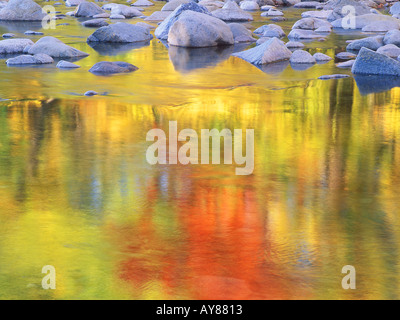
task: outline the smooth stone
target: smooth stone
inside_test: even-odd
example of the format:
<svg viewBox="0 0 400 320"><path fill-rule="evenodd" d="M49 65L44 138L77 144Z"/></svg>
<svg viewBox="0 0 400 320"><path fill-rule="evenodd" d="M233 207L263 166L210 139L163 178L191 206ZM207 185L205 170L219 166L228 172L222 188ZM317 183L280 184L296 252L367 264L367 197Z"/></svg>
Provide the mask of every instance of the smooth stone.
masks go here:
<svg viewBox="0 0 400 320"><path fill-rule="evenodd" d="M154 6L154 3L150 2L152 1L144 0L139 0L135 2L131 5L135 6L142 7Z"/></svg>
<svg viewBox="0 0 400 320"><path fill-rule="evenodd" d="M190 0L173 0L168 2L162 7L161 11L173 11L177 8L182 4L190 3L192 1Z"/></svg>
<svg viewBox="0 0 400 320"><path fill-rule="evenodd" d="M213 16L220 19L224 21L236 22L245 21L253 21L253 18L251 14L241 9L240 8L235 1L229 0L228 0L223 7L212 12Z"/></svg>
<svg viewBox="0 0 400 320"><path fill-rule="evenodd" d="M385 45L388 44L393 44L399 46L400 46L400 30L390 30L389 33L388 31L384 37L383 42Z"/></svg>
<svg viewBox="0 0 400 320"><path fill-rule="evenodd" d="M387 32L391 30L395 30L400 28L400 24L396 21L376 21L378 22L373 22L364 26L362 29L363 32Z"/></svg>
<svg viewBox="0 0 400 320"><path fill-rule="evenodd" d="M168 34L168 44L181 47L208 47L230 45L234 44L234 39L233 34L229 26L221 20L206 14L192 11L185 11L180 15L178 19L171 27Z"/></svg>
<svg viewBox="0 0 400 320"><path fill-rule="evenodd" d="M309 8L315 8L320 5L320 2L316 1L306 1L304 2L300 2L294 5L294 8L300 8L304 9Z"/></svg>
<svg viewBox="0 0 400 320"><path fill-rule="evenodd" d="M262 17L273 17L282 16L285 14L281 11L276 9L271 9L267 11L262 13L261 14Z"/></svg>
<svg viewBox="0 0 400 320"><path fill-rule="evenodd" d="M274 24L268 24L270 25L265 25L258 28L253 32L257 34L262 34L263 37L275 37L279 38L287 36L286 35L282 28L278 25Z"/></svg>
<svg viewBox="0 0 400 320"><path fill-rule="evenodd" d="M325 10L332 10L332 12L328 17L328 21L331 21L343 18L347 15L348 15L348 11L347 10L343 10L344 7L349 6L353 8L354 8L354 14L357 16L368 14L370 13L370 7L368 6L364 3L360 1L356 0L335 0L327 2L323 8Z"/></svg>
<svg viewBox="0 0 400 320"><path fill-rule="evenodd" d="M318 77L318 79L323 80L339 79L351 77L349 75L343 74L334 74L332 75L325 75Z"/></svg>
<svg viewBox="0 0 400 320"><path fill-rule="evenodd" d="M299 49L294 51L290 58L290 63L297 64L312 64L316 63L316 60L309 52L302 50Z"/></svg>
<svg viewBox="0 0 400 320"><path fill-rule="evenodd" d="M314 18L323 19L327 19L328 17L332 12L332 10L319 10L317 11L307 11L302 13L301 16L303 18Z"/></svg>
<svg viewBox="0 0 400 320"><path fill-rule="evenodd" d="M277 62L287 60L289 60L292 54L292 53L285 45L282 41L276 38L271 38L271 39L258 46L255 47L248 50L233 54L233 56L236 56L242 59L255 65L259 65Z"/></svg>
<svg viewBox="0 0 400 320"><path fill-rule="evenodd" d="M79 68L81 67L73 63L63 60L60 60L62 61L59 61L56 67L62 69L72 69Z"/></svg>
<svg viewBox="0 0 400 320"><path fill-rule="evenodd" d="M88 20L81 23L82 26L87 27L97 27L97 28L109 25L109 23L104 19L91 19L93 20Z"/></svg>
<svg viewBox="0 0 400 320"><path fill-rule="evenodd" d="M92 17L96 15L104 13L103 9L102 9L96 4L92 2L81 2L77 7L74 13L74 16L77 17Z"/></svg>
<svg viewBox="0 0 400 320"><path fill-rule="evenodd" d="M101 13L93 16L92 18L95 19L106 19L110 17L110 14L105 12L106 13Z"/></svg>
<svg viewBox="0 0 400 320"><path fill-rule="evenodd" d="M42 7L32 0L9 0L6 6L0 10L0 20L17 21L42 21L46 15L42 10Z"/></svg>
<svg viewBox="0 0 400 320"><path fill-rule="evenodd" d="M87 0L66 0L65 4L66 4L67 7L70 7L77 6L82 3L86 1Z"/></svg>
<svg viewBox="0 0 400 320"><path fill-rule="evenodd" d="M357 51L361 49L363 47L373 50L377 50L379 47L383 46L383 36L372 36L374 37L369 37L361 39L356 40L348 44L346 48L347 51Z"/></svg>
<svg viewBox="0 0 400 320"><path fill-rule="evenodd" d="M0 54L13 54L24 53L24 49L28 46L30 46L34 44L30 39L7 39L5 40L1 40L0 43Z"/></svg>
<svg viewBox="0 0 400 320"><path fill-rule="evenodd" d="M256 44L258 46L271 39L271 37L259 37L261 38L257 39Z"/></svg>
<svg viewBox="0 0 400 320"><path fill-rule="evenodd" d="M333 59L329 56L325 54L321 53L317 52L319 53L315 53L313 56L317 62L326 62L331 60Z"/></svg>
<svg viewBox="0 0 400 320"><path fill-rule="evenodd" d="M111 15L110 18L114 15L121 15L125 17L126 18L130 18L142 16L142 13L137 9L136 8L124 5L120 5L112 7L111 11Z"/></svg>
<svg viewBox="0 0 400 320"><path fill-rule="evenodd" d="M267 11L271 9L275 9L277 8L273 5L265 5L260 8L262 12L263 11Z"/></svg>
<svg viewBox="0 0 400 320"><path fill-rule="evenodd" d="M393 17L381 14L380 15L374 14L363 14L365 15L360 15L355 17L355 28L357 29L361 29L366 26L373 23L380 22L387 23L392 22L396 23L400 25L400 20L397 19ZM341 28L343 27L342 23L342 19L338 19L334 21L332 21L332 26L335 28Z"/></svg>
<svg viewBox="0 0 400 320"><path fill-rule="evenodd" d="M338 63L335 65L339 68L351 68L353 65L355 61L356 60L349 60L347 61Z"/></svg>
<svg viewBox="0 0 400 320"><path fill-rule="evenodd" d="M245 11L256 11L260 10L260 8L256 1L245 1L247 0L240 2L240 8Z"/></svg>
<svg viewBox="0 0 400 320"><path fill-rule="evenodd" d="M333 26L328 21L320 19L314 18L303 18L299 20L292 26L292 30L293 29L314 30L323 27L327 28L331 28Z"/></svg>
<svg viewBox="0 0 400 320"><path fill-rule="evenodd" d="M291 39L297 40L300 39L319 39L323 38L323 36L311 30L294 29L288 34L288 38Z"/></svg>
<svg viewBox="0 0 400 320"><path fill-rule="evenodd" d="M126 19L125 18L125 16L118 14L111 14L110 17L110 19L117 20L117 19L122 20Z"/></svg>
<svg viewBox="0 0 400 320"><path fill-rule="evenodd" d="M286 47L290 49L299 48L304 48L305 45L303 43L295 41L290 41L286 43Z"/></svg>
<svg viewBox="0 0 400 320"><path fill-rule="evenodd" d="M156 27L150 24L143 22L137 22L135 25L151 30L156 28Z"/></svg>
<svg viewBox="0 0 400 320"><path fill-rule="evenodd" d="M83 94L86 96L90 96L88 97L98 95L98 92L91 90L88 91Z"/></svg>
<svg viewBox="0 0 400 320"><path fill-rule="evenodd" d="M118 23L103 27L96 30L93 34L88 37L87 42L101 42L124 43L129 43L149 41L153 38L148 28L143 27L122 22L118 22Z"/></svg>
<svg viewBox="0 0 400 320"><path fill-rule="evenodd" d="M6 64L10 66L12 65L16 65L37 64L50 64L54 62L54 60L49 56L45 54L41 53L40 54L30 55L22 55L17 57L11 58L6 61Z"/></svg>
<svg viewBox="0 0 400 320"><path fill-rule="evenodd" d="M26 35L41 35L45 34L42 32L40 32L29 30L23 33Z"/></svg>
<svg viewBox="0 0 400 320"><path fill-rule="evenodd" d="M387 56L373 51L369 49L362 47L353 65L352 70L352 74L377 75L400 76L400 62L393 59Z"/></svg>
<svg viewBox="0 0 400 320"><path fill-rule="evenodd" d="M342 60L352 59L356 57L356 54L355 54L348 52L341 52L337 54L336 57Z"/></svg>
<svg viewBox="0 0 400 320"><path fill-rule="evenodd" d="M182 4L173 11L172 13L168 14L168 16L157 28L154 33L157 38L163 40L167 40L169 31L172 25L178 20L180 15L184 12L188 10L195 12L197 12L206 14L210 15L210 12L204 7L193 2L189 2L191 3L186 3Z"/></svg>
<svg viewBox="0 0 400 320"><path fill-rule="evenodd" d="M322 26L320 27L316 29L315 28L315 32L320 33L330 33L332 31L331 27L327 26Z"/></svg>
<svg viewBox="0 0 400 320"><path fill-rule="evenodd" d="M237 43L254 42L258 41L256 39L252 37L252 32L248 29L242 24L238 23L230 23L228 25L232 32L234 38L234 42Z"/></svg>
<svg viewBox="0 0 400 320"><path fill-rule="evenodd" d="M162 21L166 19L171 13L172 12L166 11L155 11L149 16L144 19L146 21Z"/></svg>
<svg viewBox="0 0 400 320"><path fill-rule="evenodd" d="M53 37L47 36L40 39L34 44L29 48L28 53L33 54L44 53L54 58L79 58L88 56L90 55L65 44L61 41Z"/></svg>
<svg viewBox="0 0 400 320"><path fill-rule="evenodd" d="M400 54L400 48L393 44L388 44L379 48L376 52L387 56L396 59Z"/></svg>
<svg viewBox="0 0 400 320"><path fill-rule="evenodd" d="M135 66L131 64L124 62L110 62L105 61L101 62L98 62L88 71L95 74L106 74L125 73L132 72L138 70L138 67Z"/></svg>
<svg viewBox="0 0 400 320"><path fill-rule="evenodd" d="M4 38L14 38L15 36L15 34L10 33L6 33L1 36Z"/></svg>
<svg viewBox="0 0 400 320"><path fill-rule="evenodd" d="M390 14L394 15L396 14L400 14L400 3L398 2L394 4L390 7L389 13L390 11Z"/></svg>

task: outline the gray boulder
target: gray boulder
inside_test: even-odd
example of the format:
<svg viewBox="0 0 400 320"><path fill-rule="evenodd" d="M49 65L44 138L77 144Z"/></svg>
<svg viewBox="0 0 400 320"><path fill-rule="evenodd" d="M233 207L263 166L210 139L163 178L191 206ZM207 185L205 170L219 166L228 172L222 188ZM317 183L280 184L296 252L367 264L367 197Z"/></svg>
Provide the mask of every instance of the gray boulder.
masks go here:
<svg viewBox="0 0 400 320"><path fill-rule="evenodd" d="M320 2L318 1L306 1L304 2L300 2L294 5L294 8L300 8L304 9L309 8L314 8L314 9L319 6L320 6Z"/></svg>
<svg viewBox="0 0 400 320"><path fill-rule="evenodd" d="M127 5L121 5L120 3L120 5L112 7L111 12L111 16L115 15L119 16L118 15L124 16L125 18L129 18L138 17L143 15L139 10L133 7L125 6Z"/></svg>
<svg viewBox="0 0 400 320"><path fill-rule="evenodd" d="M390 9L389 13L393 15L397 14L400 14L400 3L398 2L397 2L391 6Z"/></svg>
<svg viewBox="0 0 400 320"><path fill-rule="evenodd" d="M7 66L18 65L41 64L50 64L54 62L54 60L49 56L47 54L39 53L40 54L30 55L23 55L8 59L6 62Z"/></svg>
<svg viewBox="0 0 400 320"><path fill-rule="evenodd" d="M168 38L168 34L171 27L178 19L180 15L184 12L188 10L192 11L206 14L210 15L209 11L204 7L197 4L198 3L191 2L190 3L182 4L171 13L168 16L157 28L155 31L155 36L159 39L163 40L167 40Z"/></svg>
<svg viewBox="0 0 400 320"><path fill-rule="evenodd" d="M304 48L305 45L303 43L295 41L289 41L286 43L286 47L290 49L293 49Z"/></svg>
<svg viewBox="0 0 400 320"><path fill-rule="evenodd" d="M335 65L339 68L351 68L353 65L355 61L356 60L349 60L347 61L338 63Z"/></svg>
<svg viewBox="0 0 400 320"><path fill-rule="evenodd" d="M341 52L336 55L337 58L343 60L352 59L356 57L356 54L348 52Z"/></svg>
<svg viewBox="0 0 400 320"><path fill-rule="evenodd" d="M226 23L216 18L203 13L196 12L188 10L182 13L177 20L171 27L168 34L168 44L181 47L210 47L224 45L230 45L234 44L234 39L232 31Z"/></svg>
<svg viewBox="0 0 400 320"><path fill-rule="evenodd" d="M245 0L240 3L240 8L245 11L256 11L260 10L260 8L256 1L251 1Z"/></svg>
<svg viewBox="0 0 400 320"><path fill-rule="evenodd" d="M262 13L261 14L262 17L280 17L284 15L284 13L282 11L272 8L270 9L269 10Z"/></svg>
<svg viewBox="0 0 400 320"><path fill-rule="evenodd" d="M236 56L255 65L260 65L272 63L287 60L289 60L292 54L292 53L285 45L282 41L276 38L272 38L260 45L248 50L241 52L233 54L233 56Z"/></svg>
<svg viewBox="0 0 400 320"><path fill-rule="evenodd" d="M14 54L23 53L25 48L34 44L30 39L8 39L6 40L1 40L0 43L0 54L4 55L5 54Z"/></svg>
<svg viewBox="0 0 400 320"><path fill-rule="evenodd" d="M80 3L74 12L74 16L77 17L92 17L99 14L105 13L99 6L92 2L84 2Z"/></svg>
<svg viewBox="0 0 400 320"><path fill-rule="evenodd" d="M355 28L357 29L361 29L370 24L379 22L384 23L394 22L392 23L396 24L396 23L400 25L400 20L390 16L381 14L363 14L365 15L360 15L355 17ZM332 22L332 26L335 28L343 28L342 21L342 19L338 19Z"/></svg>
<svg viewBox="0 0 400 320"><path fill-rule="evenodd" d="M292 29L314 30L322 27L331 28L332 25L327 21L325 20L314 18L303 18L299 20L293 25Z"/></svg>
<svg viewBox="0 0 400 320"><path fill-rule="evenodd" d="M63 60L60 60L62 61L59 61L56 67L62 69L72 69L79 68L81 67L73 63Z"/></svg>
<svg viewBox="0 0 400 320"><path fill-rule="evenodd" d="M370 13L370 7L366 5L360 1L352 0L334 0L332 1L328 1L324 7L324 10L332 10L332 12L328 17L328 21L331 21L345 17L348 13L345 9L343 12L343 7L347 6L351 6L355 9L354 12L356 16L364 15Z"/></svg>
<svg viewBox="0 0 400 320"><path fill-rule="evenodd" d="M146 21L154 21L154 22L158 21L162 21L166 19L170 14L170 11L155 11L149 16L144 19Z"/></svg>
<svg viewBox="0 0 400 320"><path fill-rule="evenodd" d="M359 53L353 65L352 70L352 74L377 75L400 76L400 62L393 59L385 55L378 53L366 48L362 48Z"/></svg>
<svg viewBox="0 0 400 320"><path fill-rule="evenodd" d="M87 1L85 0L66 0L66 3L65 3L67 7L70 7L77 6L83 2Z"/></svg>
<svg viewBox="0 0 400 320"><path fill-rule="evenodd" d="M380 47L383 46L383 36L372 36L374 37L369 37L353 41L347 45L346 50L349 51L357 51L361 49L363 47L368 48L372 50L376 50Z"/></svg>
<svg viewBox="0 0 400 320"><path fill-rule="evenodd" d="M295 50L291 56L290 59L290 63L293 64L314 64L316 63L316 59L309 53L307 51L301 50Z"/></svg>
<svg viewBox="0 0 400 320"><path fill-rule="evenodd" d="M124 62L110 62L105 61L101 62L98 62L88 71L94 74L98 74L103 75L119 73L125 73L132 72L138 70L138 67L135 66L131 64Z"/></svg>
<svg viewBox="0 0 400 320"><path fill-rule="evenodd" d="M80 58L85 57L90 55L65 44L61 41L53 37L47 36L40 39L33 45L29 48L28 53L34 55L40 53L44 53L54 58Z"/></svg>
<svg viewBox="0 0 400 320"><path fill-rule="evenodd" d="M239 6L234 1L230 0L228 0L223 7L212 12L213 16L220 19L224 21L230 21L234 22L247 21L253 21L253 18L251 14L239 8Z"/></svg>
<svg viewBox="0 0 400 320"><path fill-rule="evenodd" d="M32 0L9 0L6 6L0 10L0 20L17 21L42 21L46 14L42 12L42 8L37 3Z"/></svg>
<svg viewBox="0 0 400 320"><path fill-rule="evenodd" d="M234 42L236 43L255 42L256 42L256 39L252 37L252 32L248 29L242 24L238 23L230 23L228 25L232 32L234 38Z"/></svg>
<svg viewBox="0 0 400 320"><path fill-rule="evenodd" d="M389 57L394 58L396 59L400 54L400 48L393 44L388 44L378 48L379 49L375 52L382 54L383 54Z"/></svg>
<svg viewBox="0 0 400 320"><path fill-rule="evenodd" d="M400 30L390 30L389 33L388 31L384 37L383 42L385 45L388 44L393 44L397 46L400 46Z"/></svg>
<svg viewBox="0 0 400 320"><path fill-rule="evenodd" d="M99 28L93 34L88 37L87 42L100 42L123 43L129 43L149 41L153 38L148 28L145 28L138 25L134 25L122 22L118 22L118 23L103 27Z"/></svg>
<svg viewBox="0 0 400 320"><path fill-rule="evenodd" d="M88 20L81 23L82 26L87 27L95 27L97 28L109 25L109 24L106 19L90 19L92 20Z"/></svg>
<svg viewBox="0 0 400 320"><path fill-rule="evenodd" d="M332 12L334 10L320 10L316 11L307 11L302 13L301 16L303 18L314 18L323 19L327 19Z"/></svg>
<svg viewBox="0 0 400 320"><path fill-rule="evenodd" d="M274 37L281 38L286 36L285 32L283 30L279 25L273 24L268 24L270 25L265 25L258 28L253 32L256 34L260 34L264 37Z"/></svg>
<svg viewBox="0 0 400 320"><path fill-rule="evenodd" d="M323 36L311 30L294 29L288 34L288 38L291 40L308 39L319 39L323 38Z"/></svg>
<svg viewBox="0 0 400 320"><path fill-rule="evenodd" d="M154 6L154 3L150 2L152 1L144 0L139 0L135 2L131 5L134 6L141 7L145 7Z"/></svg>
<svg viewBox="0 0 400 320"><path fill-rule="evenodd" d="M400 25L398 21L375 21L364 26L362 29L363 32L387 32L391 30L399 29L400 27Z"/></svg>

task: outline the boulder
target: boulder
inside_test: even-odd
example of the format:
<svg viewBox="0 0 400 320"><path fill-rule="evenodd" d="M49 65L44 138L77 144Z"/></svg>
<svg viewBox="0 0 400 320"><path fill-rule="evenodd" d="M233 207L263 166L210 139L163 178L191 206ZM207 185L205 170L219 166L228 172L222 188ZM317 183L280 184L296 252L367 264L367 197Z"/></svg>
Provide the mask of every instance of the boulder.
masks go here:
<svg viewBox="0 0 400 320"><path fill-rule="evenodd" d="M314 9L320 5L320 2L316 1L307 1L303 2L300 2L294 5L294 8L300 8L304 9L309 8L314 8Z"/></svg>
<svg viewBox="0 0 400 320"><path fill-rule="evenodd" d="M245 0L240 3L240 8L245 11L256 11L260 10L260 8L256 1L251 1Z"/></svg>
<svg viewBox="0 0 400 320"><path fill-rule="evenodd" d="M118 14L111 14L110 17L110 19L117 20L124 20L125 18L125 16Z"/></svg>
<svg viewBox="0 0 400 320"><path fill-rule="evenodd" d="M87 42L98 42L121 43L129 43L149 41L153 38L148 28L145 28L138 25L134 25L122 22L117 22L119 23L112 24L108 26L102 27L96 30L93 34L88 37Z"/></svg>
<svg viewBox="0 0 400 320"><path fill-rule="evenodd" d="M398 2L397 2L391 6L390 9L389 13L393 15L397 14L400 14L400 3Z"/></svg>
<svg viewBox="0 0 400 320"><path fill-rule="evenodd" d="M133 6L142 7L154 6L154 3L150 2L152 1L144 0L139 0L135 2L131 5Z"/></svg>
<svg viewBox="0 0 400 320"><path fill-rule="evenodd" d="M400 29L400 25L398 21L375 21L364 26L362 29L363 32L387 32L391 30L396 30Z"/></svg>
<svg viewBox="0 0 400 320"><path fill-rule="evenodd" d="M132 72L138 70L138 67L135 66L131 64L124 62L110 62L104 61L102 62L98 62L88 71L94 74L105 75L110 74L121 73L125 73Z"/></svg>
<svg viewBox="0 0 400 320"><path fill-rule="evenodd" d="M288 35L288 37L290 40L295 39L293 40L306 39L319 39L323 38L323 36L311 30L293 29Z"/></svg>
<svg viewBox="0 0 400 320"><path fill-rule="evenodd" d="M28 53L34 55L40 53L44 53L54 58L80 58L85 57L90 55L65 44L61 41L51 36L47 36L40 39L34 44L29 48Z"/></svg>
<svg viewBox="0 0 400 320"><path fill-rule="evenodd" d="M353 65L352 70L352 74L377 75L396 76L400 76L400 62L393 59L385 55L378 53L366 48L361 48L361 49Z"/></svg>
<svg viewBox="0 0 400 320"><path fill-rule="evenodd" d="M377 53L383 54L389 57L396 59L400 54L400 48L393 44L387 44L377 49Z"/></svg>
<svg viewBox="0 0 400 320"><path fill-rule="evenodd" d="M346 48L347 51L357 51L361 49L363 47L368 48L372 50L376 50L380 47L383 46L383 36L372 36L374 37L369 37L361 39L356 40L348 44Z"/></svg>
<svg viewBox="0 0 400 320"><path fill-rule="evenodd" d="M399 46L400 46L400 31L396 29L397 30L392 30L388 31L384 37L383 42L385 45L388 44L393 44Z"/></svg>
<svg viewBox="0 0 400 320"><path fill-rule="evenodd" d="M194 48L197 47L210 47L224 45L230 45L234 44L234 39L233 34L229 26L221 20L206 14L188 10L181 13L178 19L171 27L168 34L168 43L174 46Z"/></svg>
<svg viewBox="0 0 400 320"><path fill-rule="evenodd" d="M325 54L321 53L317 52L319 53L315 53L313 56L317 62L326 62L331 60L333 59L329 56Z"/></svg>
<svg viewBox="0 0 400 320"><path fill-rule="evenodd" d="M316 63L316 59L309 53L307 51L301 50L295 50L291 56L290 59L290 63L293 64L312 64Z"/></svg>
<svg viewBox="0 0 400 320"><path fill-rule="evenodd" d="M162 7L161 11L173 11L177 8L182 4L185 4L190 2L193 0L173 0L168 2Z"/></svg>
<svg viewBox="0 0 400 320"><path fill-rule="evenodd" d="M171 13L168 16L157 28L155 31L155 36L159 39L163 40L167 40L168 38L168 34L171 27L178 19L180 15L184 12L188 10L195 12L203 13L209 15L210 15L209 11L204 7L197 4L198 3L191 2L186 4L182 4Z"/></svg>
<svg viewBox="0 0 400 320"><path fill-rule="evenodd" d="M252 37L252 32L248 29L242 24L238 23L230 23L228 25L232 32L234 38L234 42L236 43L255 42L256 42L256 39Z"/></svg>
<svg viewBox="0 0 400 320"><path fill-rule="evenodd" d="M299 20L293 25L292 29L293 29L314 30L322 27L331 28L331 24L325 20L314 18L303 18Z"/></svg>
<svg viewBox="0 0 400 320"><path fill-rule="evenodd" d="M87 27L93 27L97 28L109 25L109 24L106 19L90 19L92 20L88 20L81 23L82 26Z"/></svg>
<svg viewBox="0 0 400 320"><path fill-rule="evenodd" d="M42 21L46 14L42 12L42 8L35 1L31 0L9 0L6 6L0 10L0 20L17 21Z"/></svg>
<svg viewBox="0 0 400 320"><path fill-rule="evenodd" d="M129 18L138 17L143 15L138 9L124 5L120 5L112 7L111 12L111 16L116 15L121 15L125 17L125 18Z"/></svg>
<svg viewBox="0 0 400 320"><path fill-rule="evenodd" d="M328 21L332 21L343 18L349 14L348 10L343 10L343 7L349 6L355 8L354 13L356 16L365 15L370 13L370 7L366 5L360 1L354 0L334 0L332 1L328 1L324 7L323 9L326 10L332 10L332 12L328 17Z"/></svg>
<svg viewBox="0 0 400 320"><path fill-rule="evenodd" d="M352 59L356 57L356 54L348 52L341 52L336 55L337 58L343 60Z"/></svg>
<svg viewBox="0 0 400 320"><path fill-rule="evenodd" d="M220 19L224 21L230 21L234 22L247 21L253 21L253 18L251 14L239 8L239 6L234 1L230 0L228 0L223 7L212 12L213 16Z"/></svg>
<svg viewBox="0 0 400 320"><path fill-rule="evenodd" d="M317 11L307 11L302 13L301 16L303 18L314 18L323 19L327 19L328 17L332 12L332 10L319 10Z"/></svg>
<svg viewBox="0 0 400 320"><path fill-rule="evenodd" d="M169 11L155 11L149 16L144 19L146 21L163 21L172 13Z"/></svg>
<svg viewBox="0 0 400 320"><path fill-rule="evenodd" d="M0 43L0 54L4 55L5 54L14 54L23 53L25 48L34 44L30 39L8 39L6 40L1 40Z"/></svg>
<svg viewBox="0 0 400 320"><path fill-rule="evenodd" d="M264 25L258 28L253 32L256 34L260 34L264 37L274 37L281 38L286 36L285 32L283 30L279 25L274 24L270 24L268 25Z"/></svg>
<svg viewBox="0 0 400 320"><path fill-rule="evenodd" d="M261 14L262 17L279 17L284 15L285 14L281 11L276 9L271 8L271 9L262 13Z"/></svg>
<svg viewBox="0 0 400 320"><path fill-rule="evenodd" d="M304 48L305 45L303 43L295 41L290 41L286 43L286 47L290 49L293 49Z"/></svg>
<svg viewBox="0 0 400 320"><path fill-rule="evenodd" d="M378 14L363 14L365 15L360 15L355 17L355 28L357 29L361 29L370 24L380 22L384 23L388 23L390 22L400 24L400 20L390 16L381 14L377 15ZM335 28L343 28L342 19L338 19L332 22L332 26ZM347 20L344 21L345 25Z"/></svg>
<svg viewBox="0 0 400 320"><path fill-rule="evenodd" d="M67 7L70 7L77 6L83 2L87 1L85 0L66 0L66 2L65 3Z"/></svg>
<svg viewBox="0 0 400 320"><path fill-rule="evenodd" d="M335 65L339 68L351 68L353 65L355 60L349 60L347 61L338 63Z"/></svg>
<svg viewBox="0 0 400 320"><path fill-rule="evenodd" d="M72 69L79 68L81 67L73 63L63 60L60 60L62 61L59 61L56 67L62 69Z"/></svg>
<svg viewBox="0 0 400 320"><path fill-rule="evenodd" d="M104 12L99 6L92 2L81 2L77 7L74 13L74 16L77 17L92 17L96 15L104 13Z"/></svg>
<svg viewBox="0 0 400 320"><path fill-rule="evenodd" d="M260 65L272 63L287 60L289 60L292 54L292 53L285 45L282 41L276 38L272 38L260 45L248 50L233 54L233 55L238 57L242 59L255 65Z"/></svg>
<svg viewBox="0 0 400 320"><path fill-rule="evenodd" d="M47 54L39 53L40 54L30 55L23 55L8 59L6 62L7 66L16 65L39 64L50 64L54 62L54 60L49 56Z"/></svg>

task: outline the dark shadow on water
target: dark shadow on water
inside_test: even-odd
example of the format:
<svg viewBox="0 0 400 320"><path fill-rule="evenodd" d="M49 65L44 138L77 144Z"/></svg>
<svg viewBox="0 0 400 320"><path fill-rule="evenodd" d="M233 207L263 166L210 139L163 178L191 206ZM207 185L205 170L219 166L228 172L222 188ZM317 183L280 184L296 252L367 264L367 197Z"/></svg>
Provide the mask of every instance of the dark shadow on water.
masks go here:
<svg viewBox="0 0 400 320"><path fill-rule="evenodd" d="M386 76L376 76L358 75L354 75L355 80L358 88L361 94L365 95L373 93L377 93L387 91L395 87L400 87L400 77Z"/></svg>
<svg viewBox="0 0 400 320"><path fill-rule="evenodd" d="M198 69L215 66L223 61L228 59L232 53L241 51L250 44L237 44L239 45L201 48L188 48L173 46L169 46L168 50L170 59L174 66L175 70L183 73L192 71Z"/></svg>
<svg viewBox="0 0 400 320"><path fill-rule="evenodd" d="M0 21L0 32L5 33L8 32L12 32L23 33L26 31L31 30L36 31L42 29L42 25L41 21L28 22L26 21ZM4 32L2 30L4 27Z"/></svg>
<svg viewBox="0 0 400 320"><path fill-rule="evenodd" d="M149 45L151 41L145 41L147 42L131 43L104 43L92 42L88 42L88 45L96 51L101 55L109 56L113 56L136 49L144 47Z"/></svg>

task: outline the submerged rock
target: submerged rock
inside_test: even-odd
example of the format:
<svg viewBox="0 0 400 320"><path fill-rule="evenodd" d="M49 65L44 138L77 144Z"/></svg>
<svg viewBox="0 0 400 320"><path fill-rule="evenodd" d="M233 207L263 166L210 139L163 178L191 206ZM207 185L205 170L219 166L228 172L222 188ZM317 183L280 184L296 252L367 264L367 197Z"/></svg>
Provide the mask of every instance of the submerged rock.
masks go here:
<svg viewBox="0 0 400 320"><path fill-rule="evenodd" d="M96 30L93 34L88 37L87 42L102 42L125 43L132 43L137 42L148 41L152 39L153 37L148 29L143 27L122 22L118 22L118 23L103 27Z"/></svg>
<svg viewBox="0 0 400 320"><path fill-rule="evenodd" d="M23 53L25 48L34 44L30 39L8 39L6 40L1 40L0 43L0 54L14 54Z"/></svg>
<svg viewBox="0 0 400 320"><path fill-rule="evenodd" d="M323 80L339 79L351 77L349 75L343 74L334 74L332 75L325 75L318 77L318 79Z"/></svg>
<svg viewBox="0 0 400 320"><path fill-rule="evenodd" d="M210 12L204 7L192 2L189 3L181 5L177 8L171 13L168 16L157 28L155 31L155 36L159 39L163 40L167 40L168 38L168 34L171 27L178 19L180 15L184 12L188 10L195 12L203 13L206 14L210 15Z"/></svg>
<svg viewBox="0 0 400 320"><path fill-rule="evenodd" d="M253 64L258 65L267 64L287 60L289 60L292 54L292 53L285 45L282 41L276 38L273 38L260 45L248 50L233 54L233 55L238 57Z"/></svg>
<svg viewBox="0 0 400 320"><path fill-rule="evenodd" d="M40 39L34 44L29 48L28 53L33 54L44 53L54 58L79 58L88 56L90 55L65 44L61 41L53 37L47 36Z"/></svg>
<svg viewBox="0 0 400 320"><path fill-rule="evenodd" d="M297 64L314 64L316 63L316 59L308 52L303 50L295 50L291 56L290 59L290 63Z"/></svg>
<svg viewBox="0 0 400 320"><path fill-rule="evenodd" d="M355 61L356 60L349 60L347 61L338 63L335 65L339 68L351 68L353 65Z"/></svg>
<svg viewBox="0 0 400 320"><path fill-rule="evenodd" d="M59 61L56 67L62 69L72 69L79 68L81 67L73 63L63 60L60 60L62 61Z"/></svg>
<svg viewBox="0 0 400 320"><path fill-rule="evenodd" d="M15 65L44 64L50 64L54 62L54 60L49 55L41 53L33 55L23 55L13 58L8 59L5 63L9 66Z"/></svg>
<svg viewBox="0 0 400 320"><path fill-rule="evenodd" d="M10 33L6 33L1 36L4 38L14 38L15 36L15 34Z"/></svg>
<svg viewBox="0 0 400 320"><path fill-rule="evenodd" d="M86 96L90 96L88 97L98 95L98 92L91 90L88 91L83 94Z"/></svg>
<svg viewBox="0 0 400 320"><path fill-rule="evenodd" d="M239 6L234 1L230 0L228 0L223 7L212 12L213 16L220 19L224 21L230 21L234 22L245 21L253 21L253 18L251 14L239 8Z"/></svg>
<svg viewBox="0 0 400 320"><path fill-rule="evenodd" d="M366 48L361 48L361 49L353 65L352 69L352 73L356 74L373 75L381 75L396 76L400 76L400 62L393 59L385 55L378 53Z"/></svg>
<svg viewBox="0 0 400 320"><path fill-rule="evenodd" d="M42 8L37 3L32 0L9 0L6 6L0 10L0 20L17 21L42 21L46 15L46 14L42 12Z"/></svg>
<svg viewBox="0 0 400 320"><path fill-rule="evenodd" d="M234 38L234 42L236 43L255 42L256 42L256 39L252 37L252 32L246 28L243 24L237 23L230 23L228 25L232 32Z"/></svg>
<svg viewBox="0 0 400 320"><path fill-rule="evenodd" d="M88 71L94 74L106 74L125 73L132 72L138 70L138 67L135 66L131 64L124 62L108 62L104 61L102 62L98 62Z"/></svg>
<svg viewBox="0 0 400 320"><path fill-rule="evenodd" d="M168 34L168 43L171 45L183 47L209 47L223 45L230 45L234 44L234 40L232 32L228 25L224 22L216 18L203 13L190 11L186 11L181 14L176 22L171 27Z"/></svg>

